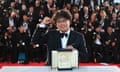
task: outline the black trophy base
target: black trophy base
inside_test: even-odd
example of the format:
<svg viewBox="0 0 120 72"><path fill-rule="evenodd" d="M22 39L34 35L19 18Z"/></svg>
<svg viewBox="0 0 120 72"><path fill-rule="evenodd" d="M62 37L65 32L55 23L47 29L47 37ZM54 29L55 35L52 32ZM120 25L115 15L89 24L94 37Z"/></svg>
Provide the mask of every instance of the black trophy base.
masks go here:
<svg viewBox="0 0 120 72"><path fill-rule="evenodd" d="M74 68L56 68L61 71L64 70L72 70Z"/></svg>

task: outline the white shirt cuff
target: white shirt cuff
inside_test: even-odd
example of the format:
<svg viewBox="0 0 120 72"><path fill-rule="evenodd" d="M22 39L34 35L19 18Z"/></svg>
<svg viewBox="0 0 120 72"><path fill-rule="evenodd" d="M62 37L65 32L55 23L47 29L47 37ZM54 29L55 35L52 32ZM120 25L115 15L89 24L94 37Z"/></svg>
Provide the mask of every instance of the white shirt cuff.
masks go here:
<svg viewBox="0 0 120 72"><path fill-rule="evenodd" d="M40 29L41 28L45 28L47 26L44 24L39 24Z"/></svg>

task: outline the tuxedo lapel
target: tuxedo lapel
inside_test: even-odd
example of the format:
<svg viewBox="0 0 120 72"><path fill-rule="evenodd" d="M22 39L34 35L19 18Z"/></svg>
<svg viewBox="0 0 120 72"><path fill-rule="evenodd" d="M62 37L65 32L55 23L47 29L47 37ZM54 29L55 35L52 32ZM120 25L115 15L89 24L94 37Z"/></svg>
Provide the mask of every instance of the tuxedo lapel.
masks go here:
<svg viewBox="0 0 120 72"><path fill-rule="evenodd" d="M70 33L67 43L67 45L72 45L73 42L75 37L74 36L73 31L70 31Z"/></svg>
<svg viewBox="0 0 120 72"><path fill-rule="evenodd" d="M60 37L61 39L60 34L58 30L55 35L55 38L53 38L57 40L54 40L58 43L56 43L58 47L58 48L62 48L61 41Z"/></svg>

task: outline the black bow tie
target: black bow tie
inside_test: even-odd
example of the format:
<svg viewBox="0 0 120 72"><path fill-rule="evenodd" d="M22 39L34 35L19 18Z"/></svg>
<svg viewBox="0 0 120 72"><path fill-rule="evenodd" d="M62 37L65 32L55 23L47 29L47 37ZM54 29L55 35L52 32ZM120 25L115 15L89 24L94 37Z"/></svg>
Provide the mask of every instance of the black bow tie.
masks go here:
<svg viewBox="0 0 120 72"><path fill-rule="evenodd" d="M60 37L63 38L64 36L67 37L69 35L66 33L60 33Z"/></svg>

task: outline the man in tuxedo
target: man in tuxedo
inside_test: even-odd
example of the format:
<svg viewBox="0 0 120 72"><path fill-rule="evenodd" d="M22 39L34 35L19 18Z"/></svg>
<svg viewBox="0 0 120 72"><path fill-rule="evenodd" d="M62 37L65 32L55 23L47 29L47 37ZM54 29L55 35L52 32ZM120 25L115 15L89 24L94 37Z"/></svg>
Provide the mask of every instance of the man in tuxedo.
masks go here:
<svg viewBox="0 0 120 72"><path fill-rule="evenodd" d="M72 16L69 11L65 10L59 10L59 12L58 10L54 16L53 14L53 19L56 27L57 29L46 32L45 29L50 22L50 18L46 17L43 20L37 27L37 29L32 39L32 43L34 48L39 46L39 47L43 45L43 44L46 45L47 45L48 49L48 65L51 65L51 52L52 50L65 49L73 49L71 50L77 49L79 52L79 58L80 60L84 60L87 59L87 51L85 42L84 37L82 34L74 31L70 30L70 25L72 20Z"/></svg>

